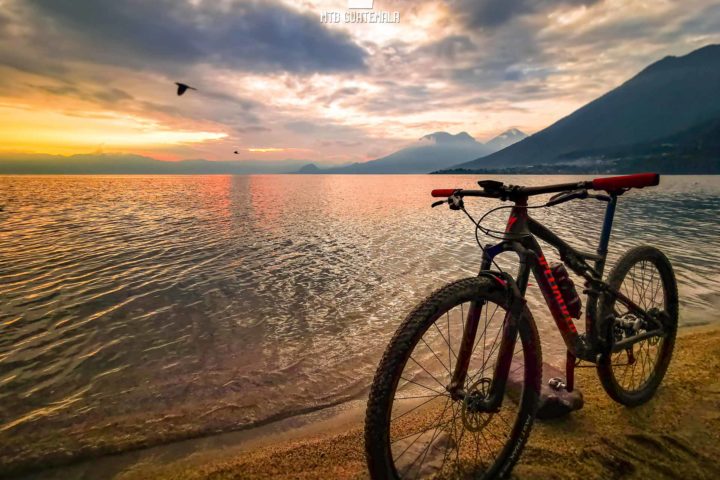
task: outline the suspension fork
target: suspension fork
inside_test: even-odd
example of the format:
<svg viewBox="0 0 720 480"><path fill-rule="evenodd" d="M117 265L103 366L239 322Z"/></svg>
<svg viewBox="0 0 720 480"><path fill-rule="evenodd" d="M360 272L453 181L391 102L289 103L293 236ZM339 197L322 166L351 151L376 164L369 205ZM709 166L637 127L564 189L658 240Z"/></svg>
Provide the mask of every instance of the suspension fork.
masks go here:
<svg viewBox="0 0 720 480"><path fill-rule="evenodd" d="M467 377L467 372L475 345L475 340L480 319L485 302L472 300L465 322L462 339L455 366L448 390L453 400L461 400L465 394L463 386ZM483 250L482 262L479 275L483 276L483 272L487 272L492 264L493 258L504 250L504 244L492 246L487 244Z"/></svg>
<svg viewBox="0 0 720 480"><path fill-rule="evenodd" d="M528 262L528 253L522 246L518 245L513 248L518 252L520 263L518 273L518 283L508 280L507 289L509 298L508 307L503 323L502 337L489 394L486 398L481 400L477 406L479 411L490 412L499 412L503 400L519 332L518 322L521 320L525 307L524 295L528 284L530 269Z"/></svg>
<svg viewBox="0 0 720 480"><path fill-rule="evenodd" d="M478 406L480 411L491 412L498 412L501 406L505 391L518 335L518 327L511 311L508 311L505 316L503 327L502 338L497 360L494 370L490 391L487 398L483 399Z"/></svg>
<svg viewBox="0 0 720 480"><path fill-rule="evenodd" d="M456 364L448 390L454 400L461 400L465 393L463 387L467 376L467 372L473 351L475 343L479 321L485 302L473 300L470 306L465 323L460 349L458 353ZM492 263L493 257L498 254L501 250L495 252L491 250L500 246L492 247L488 246L483 252L481 270L481 274L489 269Z"/></svg>
<svg viewBox="0 0 720 480"><path fill-rule="evenodd" d="M509 310L505 316L498 355L493 374L493 378L488 396L484 399L478 399L477 406L481 411L496 412L500 409L508 378L518 334L517 322L512 319L513 313ZM468 317L468 325L473 322L471 326L466 328L458 358L451 383L448 389L453 400L461 400L471 392L467 392L462 388L466 380L468 368L475 341L482 305L472 302ZM485 364L481 368L485 369Z"/></svg>
<svg viewBox="0 0 720 480"><path fill-rule="evenodd" d="M510 301L502 326L501 342L493 373L493 378L488 396L484 399L478 399L477 406L481 411L499 411L503 399L518 335L517 321L521 318L525 304L522 292L527 286L529 271L527 267L526 255L520 255L520 268L518 275L520 286L509 278L502 279L498 274L488 272L494 256L511 248L508 244L504 243L485 249L480 275L490 277L507 289ZM468 392L464 391L463 386L467 377L467 372L475 344L482 310L485 305L485 301L472 301L467 317L461 345L452 379L448 389L453 400L461 400ZM484 330L481 335L486 335ZM481 368L486 369L484 364Z"/></svg>
<svg viewBox="0 0 720 480"><path fill-rule="evenodd" d="M467 376L467 372L474 347L481 314L485 302L473 300L469 308L466 321L461 344L451 382L448 388L451 397L455 400L461 400L465 394L463 387Z"/></svg>

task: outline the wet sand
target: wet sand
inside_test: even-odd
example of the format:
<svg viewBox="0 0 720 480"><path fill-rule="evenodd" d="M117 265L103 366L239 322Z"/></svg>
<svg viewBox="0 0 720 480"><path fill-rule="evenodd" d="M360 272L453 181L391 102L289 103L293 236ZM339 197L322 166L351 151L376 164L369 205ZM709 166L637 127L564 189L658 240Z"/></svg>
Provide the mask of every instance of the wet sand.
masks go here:
<svg viewBox="0 0 720 480"><path fill-rule="evenodd" d="M564 478L569 479L654 478L713 479L720 477L720 327L694 327L680 332L673 360L664 382L655 398L641 407L630 409L614 403L603 391L593 369L578 369L577 381L585 396L585 408L565 419L537 422L519 463L514 470L514 477L522 479ZM362 446L362 406L356 405L336 412L329 418L310 418L256 432L250 437L220 440L213 444L187 446L170 454L165 450L116 465L113 477L123 479L201 479L274 478L318 479L367 477ZM100 473L98 464L53 472L61 476L73 472L79 477L91 478Z"/></svg>

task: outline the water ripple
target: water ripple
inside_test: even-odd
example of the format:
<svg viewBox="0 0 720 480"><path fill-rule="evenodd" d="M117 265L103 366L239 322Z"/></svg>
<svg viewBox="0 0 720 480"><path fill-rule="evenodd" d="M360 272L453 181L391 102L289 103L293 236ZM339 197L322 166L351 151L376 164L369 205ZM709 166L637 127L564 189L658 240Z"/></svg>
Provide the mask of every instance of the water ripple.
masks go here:
<svg viewBox="0 0 720 480"><path fill-rule="evenodd" d="M17 445L0 454L0 463L22 457L31 443L62 444L69 431L74 442L84 443L98 425L136 421L140 423L185 415L197 424L208 423L214 430L256 422L282 412L328 404L364 392L388 338L414 303L445 282L476 273L481 256L466 218L445 209L430 210L430 188L474 186L472 176L275 176L219 177L0 177L0 288L0 445ZM647 242L660 247L672 259L680 285L683 323L717 320L718 295L720 179L716 177L666 177L661 188L635 191L621 198L610 253L610 265L629 247ZM593 250L599 234L603 206L585 200L532 214L577 246ZM564 349L535 289L531 289L530 304L539 323L546 356L561 355ZM564 177L514 177L513 183L536 184L571 181ZM467 201L469 209L477 214L497 204L487 200ZM491 227L502 228L506 211L489 219Z"/></svg>

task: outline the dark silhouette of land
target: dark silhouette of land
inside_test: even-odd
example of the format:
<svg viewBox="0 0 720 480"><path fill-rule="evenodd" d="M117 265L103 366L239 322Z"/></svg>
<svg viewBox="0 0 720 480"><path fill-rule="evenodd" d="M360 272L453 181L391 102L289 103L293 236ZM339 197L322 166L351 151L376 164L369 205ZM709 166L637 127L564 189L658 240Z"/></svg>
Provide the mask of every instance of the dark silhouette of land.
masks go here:
<svg viewBox="0 0 720 480"><path fill-rule="evenodd" d="M720 161L716 143L711 142L720 117L720 45L709 45L681 57L667 57L649 66L625 83L536 134L496 153L455 166L447 172L511 171L557 173L615 171L662 170L667 173L720 173Z"/></svg>

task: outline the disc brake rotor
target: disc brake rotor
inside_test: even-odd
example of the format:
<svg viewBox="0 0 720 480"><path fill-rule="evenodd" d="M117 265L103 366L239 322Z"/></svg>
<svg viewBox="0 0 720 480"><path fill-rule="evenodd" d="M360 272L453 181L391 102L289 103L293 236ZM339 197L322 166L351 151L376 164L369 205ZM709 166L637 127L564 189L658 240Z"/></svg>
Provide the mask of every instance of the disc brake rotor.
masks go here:
<svg viewBox="0 0 720 480"><path fill-rule="evenodd" d="M488 378L483 378L472 384L464 398L461 412L463 424L468 431L475 432L482 430L492 419L493 413L481 412L479 407L481 402L486 399L489 394L490 388L492 381Z"/></svg>

